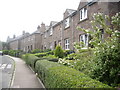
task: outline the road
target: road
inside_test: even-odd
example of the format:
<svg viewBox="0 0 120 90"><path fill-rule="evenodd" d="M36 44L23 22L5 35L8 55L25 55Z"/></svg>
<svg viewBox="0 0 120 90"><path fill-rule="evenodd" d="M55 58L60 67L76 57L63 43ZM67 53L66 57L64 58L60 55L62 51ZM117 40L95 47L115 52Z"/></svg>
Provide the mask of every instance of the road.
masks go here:
<svg viewBox="0 0 120 90"><path fill-rule="evenodd" d="M9 88L12 77L12 76L14 69L14 61L10 58L7 56L0 56L0 89L3 88Z"/></svg>

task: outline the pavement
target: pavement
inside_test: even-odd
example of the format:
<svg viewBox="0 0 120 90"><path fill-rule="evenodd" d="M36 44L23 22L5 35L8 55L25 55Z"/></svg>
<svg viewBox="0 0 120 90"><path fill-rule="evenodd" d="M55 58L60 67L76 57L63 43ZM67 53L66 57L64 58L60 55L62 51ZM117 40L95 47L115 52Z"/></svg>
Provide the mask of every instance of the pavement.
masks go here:
<svg viewBox="0 0 120 90"><path fill-rule="evenodd" d="M12 82L11 85L10 89L11 88L45 88L43 84L40 80L41 79L38 79L36 75L26 64L22 59L14 57L8 56L11 58L15 61L15 69Z"/></svg>

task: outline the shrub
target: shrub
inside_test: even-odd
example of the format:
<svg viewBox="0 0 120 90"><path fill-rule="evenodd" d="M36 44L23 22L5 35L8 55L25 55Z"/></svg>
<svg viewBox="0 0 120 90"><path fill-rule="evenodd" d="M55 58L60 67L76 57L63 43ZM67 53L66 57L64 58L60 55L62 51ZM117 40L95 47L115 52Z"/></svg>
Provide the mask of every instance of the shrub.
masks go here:
<svg viewBox="0 0 120 90"><path fill-rule="evenodd" d="M95 14L93 17L94 21L93 19L92 24L93 30L86 30L82 28L79 28L79 30L81 30L85 32L90 34L92 38L91 39L89 42L94 48L94 52L93 59L95 62L93 70L93 78L95 78L103 82L112 86L118 86L118 84L120 84L120 53L120 30L119 32L120 24L120 13L118 13L114 16L110 18L109 16L98 13L100 14ZM106 34L110 37L107 37L103 39L101 35L103 34ZM111 26L108 25L109 22Z"/></svg>
<svg viewBox="0 0 120 90"><path fill-rule="evenodd" d="M32 54L39 53L43 52L44 51L39 49L35 49L31 51Z"/></svg>
<svg viewBox="0 0 120 90"><path fill-rule="evenodd" d="M81 50L81 52L79 53L74 53L70 54L66 57L64 58L67 60L82 60L82 59L92 55L93 51L91 50L87 50L89 49L85 50Z"/></svg>
<svg viewBox="0 0 120 90"><path fill-rule="evenodd" d="M73 50L65 50L64 53L66 57L68 55L74 53L76 52Z"/></svg>
<svg viewBox="0 0 120 90"><path fill-rule="evenodd" d="M64 66L54 62L50 62L46 60L41 60L43 61L37 61L35 67L36 71L38 72L38 76L40 77L44 84L45 84L46 88L110 88L110 86L103 84L101 82L94 80L82 73L74 69Z"/></svg>
<svg viewBox="0 0 120 90"><path fill-rule="evenodd" d="M35 53L37 54L33 54L38 57L42 57L47 55L47 53Z"/></svg>
<svg viewBox="0 0 120 90"><path fill-rule="evenodd" d="M59 58L63 58L64 57L64 53L60 45L56 46L54 54L55 54L55 56Z"/></svg>
<svg viewBox="0 0 120 90"><path fill-rule="evenodd" d="M54 55L54 51L49 51L45 53L49 54L47 55Z"/></svg>
<svg viewBox="0 0 120 90"><path fill-rule="evenodd" d="M3 54L8 55L9 53L9 51L7 50L3 50Z"/></svg>
<svg viewBox="0 0 120 90"><path fill-rule="evenodd" d="M95 64L95 62L92 58L92 56L93 56L91 52L85 52L81 53L74 53L69 55L65 58L63 59L59 59L58 63L60 63L64 65L75 69L91 77L92 71Z"/></svg>
<svg viewBox="0 0 120 90"><path fill-rule="evenodd" d="M61 66L56 63L52 62L51 62L47 60L43 60L41 61L37 61L35 65L35 69L38 74L38 76L43 82L44 84L46 80L45 79L45 75L48 71L48 68L55 66Z"/></svg>
<svg viewBox="0 0 120 90"><path fill-rule="evenodd" d="M15 50L9 50L9 53L7 53L11 56L15 56Z"/></svg>
<svg viewBox="0 0 120 90"><path fill-rule="evenodd" d="M3 54L12 56L16 57L20 57L22 53L22 51L20 50L3 50Z"/></svg>
<svg viewBox="0 0 120 90"><path fill-rule="evenodd" d="M22 59L25 60L26 64L32 67L34 71L36 61L41 59L36 56L31 54L24 54L26 55L22 55Z"/></svg>
<svg viewBox="0 0 120 90"><path fill-rule="evenodd" d="M58 58L56 56L52 55L46 55L48 56L43 56L43 58L45 58L50 61L57 62L58 62Z"/></svg>
<svg viewBox="0 0 120 90"><path fill-rule="evenodd" d="M42 52L47 52L51 51L51 49L46 49Z"/></svg>

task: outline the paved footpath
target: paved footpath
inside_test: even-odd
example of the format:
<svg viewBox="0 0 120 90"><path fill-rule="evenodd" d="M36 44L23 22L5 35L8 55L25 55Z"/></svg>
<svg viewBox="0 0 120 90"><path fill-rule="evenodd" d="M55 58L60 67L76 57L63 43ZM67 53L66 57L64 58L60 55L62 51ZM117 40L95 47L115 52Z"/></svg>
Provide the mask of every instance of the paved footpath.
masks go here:
<svg viewBox="0 0 120 90"><path fill-rule="evenodd" d="M25 63L22 59L13 57L10 58L14 59L15 63L15 72L13 77L13 81L11 85L11 88L45 88L43 84L42 85L41 81L39 81L34 72L31 70L30 69Z"/></svg>

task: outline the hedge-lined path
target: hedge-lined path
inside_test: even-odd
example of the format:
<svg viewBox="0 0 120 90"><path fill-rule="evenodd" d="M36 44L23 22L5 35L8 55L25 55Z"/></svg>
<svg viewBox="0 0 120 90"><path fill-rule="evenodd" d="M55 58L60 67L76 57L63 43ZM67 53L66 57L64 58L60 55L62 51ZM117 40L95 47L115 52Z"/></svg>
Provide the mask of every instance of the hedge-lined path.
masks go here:
<svg viewBox="0 0 120 90"><path fill-rule="evenodd" d="M30 69L25 63L22 59L9 56L15 61L15 71L13 77L12 83L11 84L11 88L45 88L43 84L42 84L40 80L38 80L38 79L33 71L31 70Z"/></svg>

